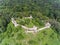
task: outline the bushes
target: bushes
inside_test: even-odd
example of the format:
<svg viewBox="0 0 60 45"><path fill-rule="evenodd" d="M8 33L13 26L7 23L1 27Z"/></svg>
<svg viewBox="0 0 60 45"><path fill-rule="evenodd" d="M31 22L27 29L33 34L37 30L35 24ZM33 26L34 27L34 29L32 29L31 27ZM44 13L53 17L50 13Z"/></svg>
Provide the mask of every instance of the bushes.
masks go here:
<svg viewBox="0 0 60 45"><path fill-rule="evenodd" d="M0 19L0 31L1 33L5 31L6 29L7 24L5 19Z"/></svg>
<svg viewBox="0 0 60 45"><path fill-rule="evenodd" d="M53 29L55 30L53 31L57 33L57 37L60 41L60 23L54 20L55 21L51 20L52 28Z"/></svg>
<svg viewBox="0 0 60 45"><path fill-rule="evenodd" d="M57 33L60 34L60 23L54 20L55 21L51 20L50 22L52 26L52 28L54 28Z"/></svg>
<svg viewBox="0 0 60 45"><path fill-rule="evenodd" d="M28 41L29 45L38 45L38 41L34 40L30 40Z"/></svg>

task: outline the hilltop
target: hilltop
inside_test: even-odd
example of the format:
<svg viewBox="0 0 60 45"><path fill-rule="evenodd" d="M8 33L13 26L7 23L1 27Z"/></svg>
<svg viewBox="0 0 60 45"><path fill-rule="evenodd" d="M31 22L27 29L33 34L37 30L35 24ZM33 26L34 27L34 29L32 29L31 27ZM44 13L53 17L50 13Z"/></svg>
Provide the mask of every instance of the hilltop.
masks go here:
<svg viewBox="0 0 60 45"><path fill-rule="evenodd" d="M0 0L0 45L60 45L60 1L58 0L59 1L55 0Z"/></svg>
<svg viewBox="0 0 60 45"><path fill-rule="evenodd" d="M15 19L13 18L11 20L10 23L8 24L6 32L3 33L0 35L1 37L0 39L2 39L2 42L0 43L0 45L51 45L52 44L52 45L57 45L58 44L59 45L59 41L57 37L57 34L53 31L53 29L49 27L47 28L44 27L46 22L38 19L36 20L33 18L34 19L24 18L24 17L23 18L15 18ZM40 31L36 33L36 32L29 33L29 32L28 33L26 32L27 29L24 29L28 27L28 28L31 28L32 29L33 26L37 26L38 27L37 29L39 29L40 28L41 29L42 28L45 28ZM14 25L16 24L17 26ZM21 26L23 26L21 27ZM4 36L6 36L4 37ZM24 26L23 25L24 25ZM29 29L28 29L29 30ZM3 38L3 39L2 39ZM56 42L56 43L55 43Z"/></svg>

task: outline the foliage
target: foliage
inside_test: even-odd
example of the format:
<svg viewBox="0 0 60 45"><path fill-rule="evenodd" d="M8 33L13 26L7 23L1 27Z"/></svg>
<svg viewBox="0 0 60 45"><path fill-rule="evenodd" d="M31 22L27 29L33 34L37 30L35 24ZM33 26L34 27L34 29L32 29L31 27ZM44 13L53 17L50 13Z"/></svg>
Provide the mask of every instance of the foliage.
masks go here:
<svg viewBox="0 0 60 45"><path fill-rule="evenodd" d="M0 0L0 45L29 45L27 44L32 45L41 45L39 44L44 45L60 45L59 43L60 41L60 1L58 0L59 1L55 0L46 0L48 1L44 0ZM24 33L24 29L21 28L21 26L15 27L14 26L11 21L11 19L13 16L20 25L24 25L28 27L33 27L34 25L40 28L44 26L45 21L50 21L50 22L52 26L50 29L46 29L46 31L37 32L39 33L35 35L32 34L32 36L28 34L28 35ZM26 19L23 17L29 17L31 14L33 17L33 19ZM30 39L31 36L33 39ZM28 42L28 44L25 43Z"/></svg>

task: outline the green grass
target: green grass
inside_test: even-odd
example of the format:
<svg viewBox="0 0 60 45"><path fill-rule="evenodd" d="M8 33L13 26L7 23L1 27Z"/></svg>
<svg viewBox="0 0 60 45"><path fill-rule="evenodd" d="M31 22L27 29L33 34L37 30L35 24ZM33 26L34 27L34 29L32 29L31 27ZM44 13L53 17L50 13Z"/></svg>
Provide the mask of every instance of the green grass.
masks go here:
<svg viewBox="0 0 60 45"><path fill-rule="evenodd" d="M29 45L59 45L59 40L57 40L58 38L57 38L57 34L50 28L49 29L46 29L37 33L32 34L32 33L28 34L22 32L22 33L20 32L21 30L18 29L19 31L15 32L14 30L12 32L14 32L13 34L15 35L11 36L10 35L12 35L12 33L10 33L8 34L8 32L7 31L5 36L1 43L0 43L0 45L28 45L29 44ZM26 44L27 41L27 44ZM4 35L4 34L3 34ZM9 37L8 36L9 36ZM25 41L24 41L25 40Z"/></svg>
<svg viewBox="0 0 60 45"><path fill-rule="evenodd" d="M37 19L37 20L33 18L34 19L30 19L26 18L26 19L23 18L21 19L16 20L18 24L27 26L28 27L33 27L34 25L40 28L43 27L44 27L44 22L43 24L42 20ZM38 20L39 20L39 21L38 22Z"/></svg>
<svg viewBox="0 0 60 45"><path fill-rule="evenodd" d="M1 34L0 35L0 45L60 45L59 42L60 42L57 37L57 35L54 31L53 29L49 28L41 31L37 33L29 33L27 34L23 31L26 31L19 26L18 27L14 27L14 25L10 22L8 25L6 32L5 32ZM33 20L30 20L28 24L25 24L26 26L31 27L35 25L36 25L36 24L31 21ZM43 26L40 25L42 28ZM20 25L21 25L21 24L20 23ZM37 26L38 26L38 25L37 25Z"/></svg>

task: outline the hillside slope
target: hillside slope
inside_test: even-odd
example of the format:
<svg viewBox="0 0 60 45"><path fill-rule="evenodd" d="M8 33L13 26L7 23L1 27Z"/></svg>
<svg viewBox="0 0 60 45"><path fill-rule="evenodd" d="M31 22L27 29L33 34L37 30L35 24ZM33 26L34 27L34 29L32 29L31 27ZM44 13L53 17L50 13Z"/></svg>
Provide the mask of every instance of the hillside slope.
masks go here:
<svg viewBox="0 0 60 45"><path fill-rule="evenodd" d="M60 45L59 41L60 43L60 0L56 1L58 0L0 0L0 45ZM47 23L47 22L51 24L51 26L47 26L50 28L46 28L45 24ZM33 29L34 32L30 33L26 33L27 30L31 31ZM36 30L37 30L40 29L40 31L36 32ZM12 19L13 18L15 19Z"/></svg>
<svg viewBox="0 0 60 45"><path fill-rule="evenodd" d="M25 32L25 29L22 28L20 25L24 25L28 27L31 27L35 25L35 26L38 26L39 28L44 27L44 25L41 25L44 24L44 23L41 24L41 21L39 22L37 20L34 20L34 19L28 19L28 18L27 19L24 19L24 18L20 19L18 18L16 20L19 25L19 26L15 27L14 24L12 23L12 21L10 21L10 23L8 24L6 32L0 34L0 39L1 39L0 45L60 45L59 42L58 38L57 38L57 34L54 32L54 30L50 28L45 29L36 33L27 33ZM21 23L22 20L25 20ZM26 21L28 21L27 23ZM33 21L35 21L34 23ZM25 21L25 23L24 22ZM20 21L19 21L20 20ZM30 20L30 21L29 20ZM36 22L37 21L37 22ZM28 23L29 22L29 23Z"/></svg>

